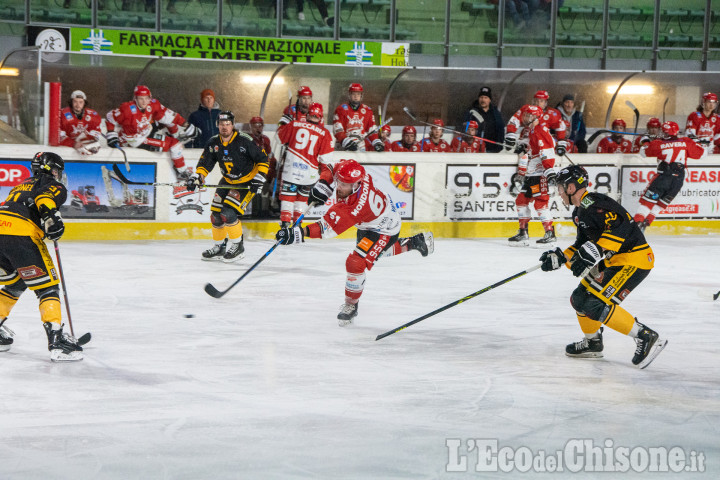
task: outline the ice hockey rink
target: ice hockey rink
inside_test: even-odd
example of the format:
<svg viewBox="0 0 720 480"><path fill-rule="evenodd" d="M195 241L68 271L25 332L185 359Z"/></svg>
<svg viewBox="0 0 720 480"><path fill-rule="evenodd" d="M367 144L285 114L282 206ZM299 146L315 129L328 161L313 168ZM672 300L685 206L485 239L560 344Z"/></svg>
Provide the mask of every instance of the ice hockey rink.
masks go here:
<svg viewBox="0 0 720 480"><path fill-rule="evenodd" d="M530 454L564 455L559 473L540 473L534 464L524 476L618 479L619 474L584 471L591 452L579 450L579 444L603 447L606 468L623 470L615 460L630 450L629 477L643 467L644 453L657 446L683 453L687 466L671 463L678 473L643 472L644 478L720 478L720 381L719 370L720 302L711 298L720 288L718 236L666 236L648 235L656 256L656 268L622 305L670 341L664 352L644 371L632 366L633 339L605 330L605 358L592 361L565 357L564 346L582 337L568 297L578 282L567 269L547 273L537 270L377 342L375 336L537 264L541 249L508 247L503 239L437 239L435 253L425 259L415 252L381 260L369 274L354 326L340 329L335 318L343 299L345 258L354 244L346 240L311 240L301 245L278 248L231 292L218 301L202 291L208 281L223 290L270 248L272 241L246 239L246 257L236 265L202 262L198 256L210 243L198 241L61 243L61 254L76 334L93 333L82 363L51 364L34 294L25 292L6 324L17 333L12 351L0 354L1 408L0 479L375 479L520 478ZM510 473L493 466L484 446L510 447L518 463ZM568 246L574 237L563 236L558 246Z"/></svg>

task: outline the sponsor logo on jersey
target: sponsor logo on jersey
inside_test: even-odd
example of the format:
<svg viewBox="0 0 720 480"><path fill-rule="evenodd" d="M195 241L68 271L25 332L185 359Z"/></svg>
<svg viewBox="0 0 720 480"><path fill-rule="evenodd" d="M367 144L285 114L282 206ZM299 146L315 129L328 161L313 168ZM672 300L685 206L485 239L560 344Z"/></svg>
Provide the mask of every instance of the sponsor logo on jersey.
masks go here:
<svg viewBox="0 0 720 480"><path fill-rule="evenodd" d="M223 152L224 155L229 155L229 151L226 149L224 149Z"/></svg>
<svg viewBox="0 0 720 480"><path fill-rule="evenodd" d="M136 106L137 105L130 105L130 109L131 113L135 114L139 111L138 110Z"/></svg>
<svg viewBox="0 0 720 480"><path fill-rule="evenodd" d="M18 273L23 280L29 280L47 275L44 270L34 265L30 265L32 266L17 268Z"/></svg>
<svg viewBox="0 0 720 480"><path fill-rule="evenodd" d="M594 202L590 196L588 195L586 195L581 201L580 207L587 208L593 204Z"/></svg>
<svg viewBox="0 0 720 480"><path fill-rule="evenodd" d="M65 114L65 118L68 120L72 120L72 114L70 112L66 112Z"/></svg>
<svg viewBox="0 0 720 480"><path fill-rule="evenodd" d="M12 228L12 222L4 220L0 220L0 227Z"/></svg>
<svg viewBox="0 0 720 480"><path fill-rule="evenodd" d="M90 115L86 115L85 117L85 121L89 121L91 120L91 116Z"/></svg>

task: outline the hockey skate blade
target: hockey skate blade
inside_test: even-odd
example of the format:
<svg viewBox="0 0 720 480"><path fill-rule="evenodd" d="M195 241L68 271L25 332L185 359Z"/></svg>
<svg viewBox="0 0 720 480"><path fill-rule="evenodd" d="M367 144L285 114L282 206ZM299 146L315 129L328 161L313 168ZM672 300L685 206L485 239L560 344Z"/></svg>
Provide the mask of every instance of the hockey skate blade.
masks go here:
<svg viewBox="0 0 720 480"><path fill-rule="evenodd" d="M209 283L205 285L204 289L207 294L215 298L221 298L223 294L212 285L212 284Z"/></svg>
<svg viewBox="0 0 720 480"><path fill-rule="evenodd" d="M519 242L508 242L508 245L511 247L527 247L530 245L529 241L521 241Z"/></svg>
<svg viewBox="0 0 720 480"><path fill-rule="evenodd" d="M640 369L644 369L652 363L652 362L661 352L664 349L668 342L668 340L658 339L653 347L651 351L645 359L638 365Z"/></svg>
<svg viewBox="0 0 720 480"><path fill-rule="evenodd" d="M591 352L580 354L570 354L566 352L566 356L572 358L592 359L596 359L603 358L603 353L601 352Z"/></svg>
<svg viewBox="0 0 720 480"><path fill-rule="evenodd" d="M83 345L87 344L91 339L91 334L92 333L88 332L86 333L77 339L78 344L82 346Z"/></svg>
<svg viewBox="0 0 720 480"><path fill-rule="evenodd" d="M67 353L63 353L62 350L57 349L50 352L51 361L56 363L65 362L80 361L84 359L83 353L79 351L75 351Z"/></svg>

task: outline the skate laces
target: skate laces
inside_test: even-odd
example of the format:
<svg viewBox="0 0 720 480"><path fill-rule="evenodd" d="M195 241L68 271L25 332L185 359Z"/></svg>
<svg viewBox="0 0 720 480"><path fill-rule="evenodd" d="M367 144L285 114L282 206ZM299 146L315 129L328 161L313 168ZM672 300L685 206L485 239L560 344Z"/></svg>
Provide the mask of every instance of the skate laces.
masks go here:
<svg viewBox="0 0 720 480"><path fill-rule="evenodd" d="M353 304L349 304L345 303L340 307L341 309L341 313L348 314L352 314L355 310L355 305Z"/></svg>
<svg viewBox="0 0 720 480"><path fill-rule="evenodd" d="M581 350L589 347L589 342L587 338L584 338L583 340L574 343L574 348L577 350Z"/></svg>

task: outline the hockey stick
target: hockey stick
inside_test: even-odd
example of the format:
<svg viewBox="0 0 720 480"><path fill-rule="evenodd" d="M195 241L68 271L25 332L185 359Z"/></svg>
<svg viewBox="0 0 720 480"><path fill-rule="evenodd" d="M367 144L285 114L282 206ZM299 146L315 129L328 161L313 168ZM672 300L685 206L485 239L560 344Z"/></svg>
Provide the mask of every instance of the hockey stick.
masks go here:
<svg viewBox="0 0 720 480"><path fill-rule="evenodd" d="M720 291L716 292L718 293L713 294L713 300L717 300L720 296Z"/></svg>
<svg viewBox="0 0 720 480"><path fill-rule="evenodd" d="M219 291L216 287L209 283L205 285L204 289L207 294L215 298L220 298L230 291L234 287L239 283L262 262L280 245L279 239L269 250L229 287L223 291ZM294 223L291 228L298 226L302 221L305 215L309 211L310 207L309 205Z"/></svg>
<svg viewBox="0 0 720 480"><path fill-rule="evenodd" d="M636 136L640 136L647 135L644 133L636 133L616 131L612 130L600 129L595 132L588 138L587 143L589 145L600 135L606 133L616 133L626 135Z"/></svg>
<svg viewBox="0 0 720 480"><path fill-rule="evenodd" d="M68 324L70 328L71 335L74 337L74 333L70 310L69 301L62 267L59 250L59 245L57 240L53 240L58 266L58 275L60 278L68 319ZM91 333L89 331L77 339L77 343L82 346L88 343L91 339Z"/></svg>
<svg viewBox="0 0 720 480"><path fill-rule="evenodd" d="M514 147L507 144L490 140L478 136L474 136L446 127L441 127L445 130L461 135L479 139L484 142L500 145L507 148L512 148ZM417 119L410 111L407 107L404 107L403 110L412 120L418 123L422 124L426 126L436 126L436 125Z"/></svg>
<svg viewBox="0 0 720 480"><path fill-rule="evenodd" d="M634 132L636 135L637 131L639 122L640 114L638 109L634 105L631 101L628 100L625 102L627 106L633 110L635 115L635 121Z"/></svg>
<svg viewBox="0 0 720 480"><path fill-rule="evenodd" d="M165 186L182 187L186 185L185 183L171 183L149 182L138 182L127 179L116 164L113 164L112 169L115 174L122 183L129 185L160 186ZM217 188L230 189L245 190L250 187L245 187L226 185L211 185L205 184L203 185L199 185L199 187L204 188Z"/></svg>
<svg viewBox="0 0 720 480"><path fill-rule="evenodd" d="M403 325L394 329L379 335L376 337L376 341L398 332L410 326L462 303L490 290L514 280L540 268L542 264L538 264L534 266L498 282L481 290L475 292L469 295L444 306Z"/></svg>
<svg viewBox="0 0 720 480"><path fill-rule="evenodd" d="M666 98L663 105L662 116L662 122L665 123L666 106L669 100L669 97L666 97Z"/></svg>
<svg viewBox="0 0 720 480"><path fill-rule="evenodd" d="M119 146L119 145L115 147L116 149L120 150L124 158L124 162L126 167L126 169L129 173L131 170L130 165L125 151Z"/></svg>

